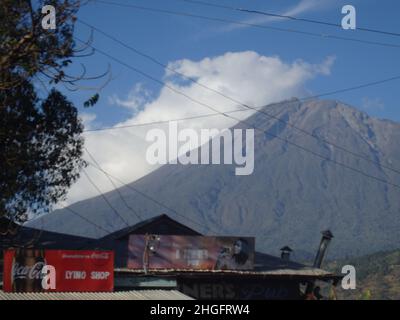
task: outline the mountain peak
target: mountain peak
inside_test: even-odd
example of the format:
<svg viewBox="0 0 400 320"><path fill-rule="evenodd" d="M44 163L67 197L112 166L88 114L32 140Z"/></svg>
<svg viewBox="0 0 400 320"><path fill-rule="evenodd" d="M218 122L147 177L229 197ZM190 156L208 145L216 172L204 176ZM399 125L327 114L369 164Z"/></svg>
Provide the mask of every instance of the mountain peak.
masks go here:
<svg viewBox="0 0 400 320"><path fill-rule="evenodd" d="M221 235L257 236L257 249L276 254L283 245L289 245L296 252L314 252L320 238L320 231L330 229L335 235L330 252L331 256L355 255L399 247L400 213L399 190L384 183L371 179L367 175L400 184L400 176L384 167L400 168L400 125L376 119L357 109L335 100L307 100L291 99L280 103L265 106L260 113L253 114L245 121L263 130L265 134L258 130L255 136L255 157L254 174L247 176L234 176L232 165L166 165L130 185L157 200L156 202L126 187L119 189L129 206L134 208L146 219L166 210L159 203L174 209L167 213L175 219L201 232L214 233L217 229ZM72 209L108 229L117 230L123 227L100 196L71 205ZM59 210L43 218L48 229L56 231L96 237L92 227L66 210ZM115 191L105 194L113 206L132 224L137 222ZM205 225L204 230L199 230L199 225Z"/></svg>

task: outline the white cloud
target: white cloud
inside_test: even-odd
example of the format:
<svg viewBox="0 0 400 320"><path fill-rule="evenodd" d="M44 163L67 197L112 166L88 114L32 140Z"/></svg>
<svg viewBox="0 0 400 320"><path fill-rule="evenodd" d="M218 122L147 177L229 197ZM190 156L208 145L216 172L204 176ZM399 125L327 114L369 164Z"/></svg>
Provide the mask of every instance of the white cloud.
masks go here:
<svg viewBox="0 0 400 320"><path fill-rule="evenodd" d="M124 107L131 109L135 112L137 112L141 110L146 102L151 98L151 92L145 88L144 88L142 83L136 83L133 88L128 94L127 98L123 99L120 98L116 95L111 96L108 100L111 105L116 105Z"/></svg>
<svg viewBox="0 0 400 320"><path fill-rule="evenodd" d="M228 52L223 55L196 61L185 59L169 63L169 67L192 78L205 85L250 106L258 107L295 96L303 96L306 91L304 86L307 81L319 75L328 75L334 59L329 57L319 64L312 64L299 60L289 63L282 61L278 56L264 56L252 51ZM105 131L89 132L85 134L85 145L104 170L126 182L131 182L145 175L156 168L147 163L145 157L146 149L150 144L144 140L147 131L153 128L168 129L168 124ZM123 102L126 106L131 106L138 112L125 121L115 126L129 125L209 114L214 112L189 100L184 97L173 92L166 87L161 88L158 96L150 100L150 95L143 96L144 88L136 85L128 95L128 99L121 99L116 96L112 98L115 103ZM169 71L166 70L164 80L168 86L185 94L222 112L244 108L215 93L205 89L191 82L184 81ZM232 127L237 121L221 116L216 116L180 122L180 128L215 128L219 129ZM71 203L97 194L96 190L89 183L84 176L74 185L69 194L68 202ZM105 176L95 169L89 167L86 170L103 192L111 190L112 186ZM236 118L246 118L255 111L247 111L233 114ZM140 104L140 111L136 108ZM86 154L85 159L90 160Z"/></svg>
<svg viewBox="0 0 400 320"><path fill-rule="evenodd" d="M86 130L87 129L92 129L93 127L93 123L96 119L97 117L95 113L82 113L79 115L83 124Z"/></svg>
<svg viewBox="0 0 400 320"><path fill-rule="evenodd" d="M384 102L379 98L374 98L364 97L362 101L362 108L366 110L383 110L384 108Z"/></svg>

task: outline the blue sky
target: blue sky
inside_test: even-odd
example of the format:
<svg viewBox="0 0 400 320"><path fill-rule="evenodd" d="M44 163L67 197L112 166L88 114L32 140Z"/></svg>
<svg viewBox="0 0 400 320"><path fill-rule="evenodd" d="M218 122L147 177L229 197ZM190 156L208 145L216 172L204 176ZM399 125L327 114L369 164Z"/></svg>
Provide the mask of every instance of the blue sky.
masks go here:
<svg viewBox="0 0 400 320"><path fill-rule="evenodd" d="M311 37L303 35L252 28L248 27L229 30L229 25L210 21L143 11L94 2L82 8L78 17L166 63L181 59L199 60L231 52L250 50L266 56L278 56L287 63L300 58L310 63L319 63L332 54L336 59L329 76L316 78L308 82L306 86L313 93L325 92L362 83L386 78L400 74L399 49L344 41ZM340 23L342 17L341 9L344 4L353 4L357 11L357 25L367 27L397 32L400 28L400 3L394 0L378 1L367 0L361 1L291 1L287 0L275 1L236 1L213 1L221 4L279 13L298 12L297 16L336 23ZM139 82L156 96L161 87L98 53L88 59L81 59L93 74L100 73L110 62L114 78L101 93L100 103L89 111L97 114L97 125L112 125L121 121L130 115L130 111L115 105L110 105L108 97L113 95L126 96L135 84ZM343 94L339 94L332 97L360 108L375 116L400 121L400 111L396 94L400 80L374 87ZM258 15L239 13L222 9L201 6L174 0L115 0L115 2L181 11L241 21L264 18ZM279 20L265 23L268 25L363 39L389 43L400 44L400 37L393 37L359 31L345 30L293 21ZM94 33L94 45L160 79L164 73L163 69L123 48L100 34ZM76 30L76 35L82 39L88 36L88 28L78 24ZM79 106L88 92L69 95ZM302 4L307 9L301 10Z"/></svg>
<svg viewBox="0 0 400 320"><path fill-rule="evenodd" d="M319 94L400 75L399 47L386 47L248 27L243 27L186 17L162 14L105 4L95 1L79 10L78 18L102 30L187 75L236 99L256 107L296 96ZM113 80L100 92L100 102L92 108L83 108L83 103L94 91L67 92L68 97L78 106L87 128L105 127L172 119L212 113L188 101L156 83L96 52L92 57L75 60L86 65L89 75L101 74L111 64ZM298 17L340 23L342 18L341 9L344 4L352 4L356 9L358 26L396 32L400 30L400 2L393 0L380 1L364 0L343 1L339 0L284 0L274 1L248 0L218 1L208 0L215 3L283 14L290 14ZM146 145L144 139L147 130L153 127L137 128L106 131L85 134L85 145L103 169L126 182L133 181L156 169L145 161ZM175 0L109 0L115 2L183 12L264 25L400 45L400 37L341 29L295 21L275 20L262 16L197 5ZM175 79L166 74L166 70L139 56L95 31L93 46L143 71L194 98L207 103L222 111L234 109L231 102L204 89ZM400 112L397 94L400 84L399 80L376 86L327 97L352 105L374 116L400 122ZM97 195L97 191L82 177L71 189L66 204ZM230 119L219 117L186 122L182 125L193 128L227 128L234 124ZM103 192L113 189L108 179L95 169L88 168L89 174ZM87 39L90 33L90 29L78 23L75 34L78 38Z"/></svg>

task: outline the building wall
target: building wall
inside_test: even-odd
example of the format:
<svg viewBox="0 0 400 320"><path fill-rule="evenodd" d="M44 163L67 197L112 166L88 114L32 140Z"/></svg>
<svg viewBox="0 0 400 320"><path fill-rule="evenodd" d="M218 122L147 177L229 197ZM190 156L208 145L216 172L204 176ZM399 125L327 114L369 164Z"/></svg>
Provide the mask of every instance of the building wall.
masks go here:
<svg viewBox="0 0 400 320"><path fill-rule="evenodd" d="M278 280L264 279L232 278L223 278L219 279L211 278L207 279L199 278L178 278L177 285L179 291L196 299L212 299L265 300L297 300L302 298L300 292L300 283L295 280L288 280L282 279Z"/></svg>

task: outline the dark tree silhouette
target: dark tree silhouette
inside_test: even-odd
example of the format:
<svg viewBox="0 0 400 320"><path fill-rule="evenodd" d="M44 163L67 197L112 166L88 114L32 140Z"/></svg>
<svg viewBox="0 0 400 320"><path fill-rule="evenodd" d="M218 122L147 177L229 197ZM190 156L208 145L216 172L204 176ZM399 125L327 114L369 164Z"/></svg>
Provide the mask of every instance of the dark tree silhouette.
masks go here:
<svg viewBox="0 0 400 320"><path fill-rule="evenodd" d="M10 89L0 90L0 135L1 139L0 148L0 165L2 169L0 173L0 212L8 218L17 222L24 222L27 217L27 212L38 213L47 212L55 202L65 196L68 189L79 176L79 171L85 164L81 158L83 145L83 140L80 135L83 127L78 118L76 108L59 92L53 89L46 99L42 100L37 97L31 83L24 81L20 85Z"/></svg>
<svg viewBox="0 0 400 320"><path fill-rule="evenodd" d="M31 2L30 0L1 0L0 11L0 217L19 224L27 220L29 214L48 212L54 204L65 196L69 188L79 177L79 172L85 164L82 158L83 140L81 136L83 128L78 116L77 110L65 96L55 89L48 90L48 97L39 97L35 90L35 80L39 79L42 84L61 84L70 89L80 80L101 78L102 76L87 78L85 67L79 76L68 75L64 70L71 64L74 57L91 54L86 52L89 46L76 49L73 39L73 31L76 13L80 5L79 0L40 0ZM41 23L43 16L41 9L44 4L56 7L56 30L43 30ZM97 92L88 102L89 107L98 101Z"/></svg>
<svg viewBox="0 0 400 320"><path fill-rule="evenodd" d="M75 15L79 7L79 1L62 1L58 0L42 1L35 1L33 6L30 0L2 0L0 8L0 78L1 88L7 88L15 86L23 79L31 77L39 72L54 81L68 80L63 70L66 67L72 62L70 58L74 55L73 28L75 19ZM55 30L47 30L42 28L41 22L44 16L40 9L46 4L53 5L56 9L56 20L57 26Z"/></svg>

